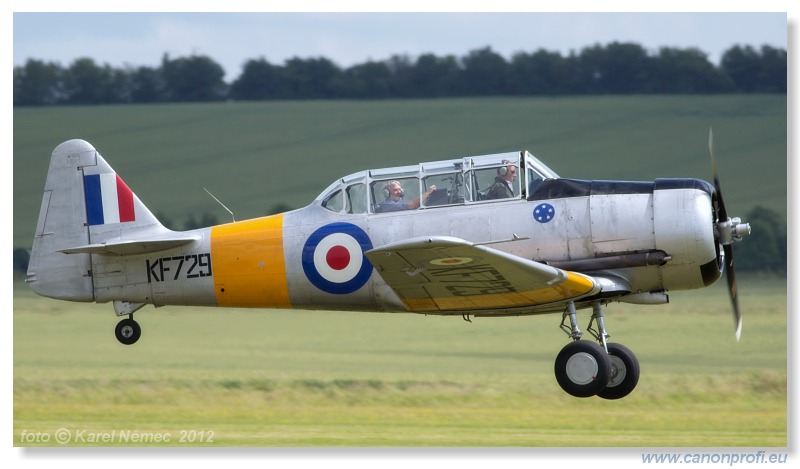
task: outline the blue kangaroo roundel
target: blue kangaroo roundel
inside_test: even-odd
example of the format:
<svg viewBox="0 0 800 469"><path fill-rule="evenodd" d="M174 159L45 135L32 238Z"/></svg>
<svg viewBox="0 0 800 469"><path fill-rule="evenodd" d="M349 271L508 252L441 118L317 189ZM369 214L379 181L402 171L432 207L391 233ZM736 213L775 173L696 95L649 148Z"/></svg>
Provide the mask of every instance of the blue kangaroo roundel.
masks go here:
<svg viewBox="0 0 800 469"><path fill-rule="evenodd" d="M302 253L302 266L306 276L312 284L321 290L333 294L348 294L354 292L363 286L369 278L373 268L363 253L374 248L366 232L357 226L349 223L338 222L326 225L318 229L306 240Z"/></svg>

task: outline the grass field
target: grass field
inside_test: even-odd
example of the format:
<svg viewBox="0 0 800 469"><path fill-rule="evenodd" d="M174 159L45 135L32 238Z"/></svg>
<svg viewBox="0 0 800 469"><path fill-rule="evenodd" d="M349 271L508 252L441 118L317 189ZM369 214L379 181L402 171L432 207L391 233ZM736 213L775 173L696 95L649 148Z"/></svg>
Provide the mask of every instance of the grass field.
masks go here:
<svg viewBox="0 0 800 469"><path fill-rule="evenodd" d="M642 376L635 392L621 401L571 398L561 391L552 374L553 359L568 339L558 329L559 316L477 319L471 325L458 318L358 313L172 308L139 312L144 337L132 347L121 346L112 335L115 321L110 305L82 305L37 298L21 284L14 291L14 445L54 447L55 432L62 428L71 431L70 445L104 445L87 435L117 433L113 445L143 445L118 439L121 431L172 436L166 446L194 446L567 447L785 447L787 443L787 397L786 288L780 279L743 279L740 284L745 323L742 342L735 342L724 288L675 294L670 305L651 307L611 304L606 315L611 338L634 349L642 365ZM50 442L30 440L36 435L50 435Z"/></svg>
<svg viewBox="0 0 800 469"><path fill-rule="evenodd" d="M14 246L30 248L50 156L55 145L74 137L90 141L153 212L163 214L182 226L188 214L214 213L223 222L230 216L202 190L206 187L234 211L239 220L263 215L278 202L301 208L309 203L336 178L364 169L394 166L466 156L527 149L564 177L595 179L652 180L658 177L694 177L712 179L707 147L709 126L714 126L717 155L728 210L739 217L758 204L786 213L787 126L786 95L728 96L655 96L373 101L326 101L24 108L14 108Z"/></svg>

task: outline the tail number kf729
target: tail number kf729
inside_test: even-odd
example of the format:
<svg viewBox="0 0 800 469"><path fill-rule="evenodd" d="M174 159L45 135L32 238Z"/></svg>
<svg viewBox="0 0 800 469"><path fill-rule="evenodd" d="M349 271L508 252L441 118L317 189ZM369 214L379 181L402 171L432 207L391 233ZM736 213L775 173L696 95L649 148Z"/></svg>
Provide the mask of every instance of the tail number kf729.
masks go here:
<svg viewBox="0 0 800 469"><path fill-rule="evenodd" d="M183 256L163 257L152 260L146 260L146 266L148 279L148 283L156 282L160 282L168 280L191 279L211 276L212 272L210 252L201 254L192 254Z"/></svg>

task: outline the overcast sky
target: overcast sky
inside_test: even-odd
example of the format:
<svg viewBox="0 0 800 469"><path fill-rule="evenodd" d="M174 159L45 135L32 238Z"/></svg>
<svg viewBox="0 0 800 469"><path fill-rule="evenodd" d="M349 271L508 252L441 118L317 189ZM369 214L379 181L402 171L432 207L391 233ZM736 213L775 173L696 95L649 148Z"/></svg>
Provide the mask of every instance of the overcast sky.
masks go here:
<svg viewBox="0 0 800 469"><path fill-rule="evenodd" d="M235 80L247 60L263 57L274 64L283 64L287 58L327 57L343 67L372 60L384 60L396 54L409 54L412 58L424 53L462 57L472 50L488 46L508 59L516 52L543 49L568 54L598 43L605 44L615 41L634 42L655 53L660 47L699 48L716 65L725 50L736 44L787 48L787 13L427 13L26 13L14 12L13 17L13 64L22 65L30 58L57 62L66 67L78 57L89 57L112 66L158 66L165 52L174 58L196 54L209 56L226 69L226 81Z"/></svg>

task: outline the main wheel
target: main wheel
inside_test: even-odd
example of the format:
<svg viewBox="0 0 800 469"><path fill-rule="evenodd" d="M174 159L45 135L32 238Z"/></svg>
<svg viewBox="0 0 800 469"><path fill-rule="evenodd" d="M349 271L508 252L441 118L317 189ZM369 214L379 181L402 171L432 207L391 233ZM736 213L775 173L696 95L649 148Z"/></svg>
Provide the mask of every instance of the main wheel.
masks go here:
<svg viewBox="0 0 800 469"><path fill-rule="evenodd" d="M607 346L612 366L611 376L606 388L598 393L598 396L605 399L619 399L628 395L636 386L638 382L640 371L638 360L630 349L620 344L610 342Z"/></svg>
<svg viewBox="0 0 800 469"><path fill-rule="evenodd" d="M117 339L123 344L130 345L138 341L141 335L141 328L135 320L127 318L120 321L115 328L115 334Z"/></svg>
<svg viewBox="0 0 800 469"><path fill-rule="evenodd" d="M605 388L611 375L611 361L609 356L601 346L593 342L577 340L567 344L558 354L555 361L555 372L556 380L565 392L576 397L588 397L596 395Z"/></svg>

